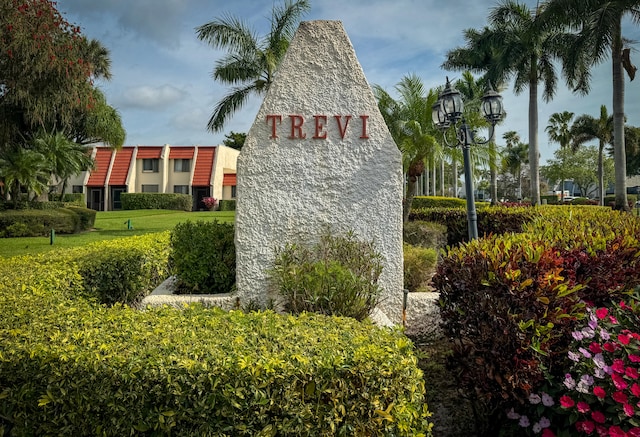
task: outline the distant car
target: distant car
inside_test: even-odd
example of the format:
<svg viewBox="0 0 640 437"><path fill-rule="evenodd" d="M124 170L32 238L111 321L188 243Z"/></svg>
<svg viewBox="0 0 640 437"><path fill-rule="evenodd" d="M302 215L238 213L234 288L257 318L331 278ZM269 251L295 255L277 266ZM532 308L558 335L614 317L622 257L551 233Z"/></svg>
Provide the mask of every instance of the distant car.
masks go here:
<svg viewBox="0 0 640 437"><path fill-rule="evenodd" d="M564 196L562 200L564 201L562 202L571 202L575 199L577 198L573 196Z"/></svg>

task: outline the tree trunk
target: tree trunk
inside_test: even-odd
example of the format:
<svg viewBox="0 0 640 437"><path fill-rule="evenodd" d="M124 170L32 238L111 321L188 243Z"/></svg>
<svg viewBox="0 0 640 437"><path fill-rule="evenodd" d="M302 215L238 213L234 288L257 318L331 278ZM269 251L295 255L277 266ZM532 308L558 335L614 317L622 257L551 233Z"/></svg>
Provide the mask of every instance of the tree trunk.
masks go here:
<svg viewBox="0 0 640 437"><path fill-rule="evenodd" d="M417 187L417 183L419 176L423 174L425 167L424 160L420 159L419 160L412 162L407 172L407 188L404 205L403 206L403 222L406 223L408 222L412 204L416 191Z"/></svg>
<svg viewBox="0 0 640 437"><path fill-rule="evenodd" d="M454 159L452 159L453 175L453 197L457 198L458 196L458 179L459 177L458 172L457 161L454 157Z"/></svg>
<svg viewBox="0 0 640 437"><path fill-rule="evenodd" d="M531 202L532 205L540 205L539 160L538 131L538 109L537 90L538 82L536 64L537 66L537 59L535 55L532 55L532 67L529 86L529 160L530 170Z"/></svg>
<svg viewBox="0 0 640 437"><path fill-rule="evenodd" d="M626 189L626 162L624 128L624 79L622 63L621 19L616 24L613 35L612 48L613 97L614 148L615 178L615 209L629 211Z"/></svg>
<svg viewBox="0 0 640 437"><path fill-rule="evenodd" d="M436 178L437 174L436 167L437 169L435 157L432 163L432 194L433 196L437 196L437 180Z"/></svg>
<svg viewBox="0 0 640 437"><path fill-rule="evenodd" d="M498 196L497 195L497 176L496 151L496 145L494 141L491 141L489 145L490 149L489 163L490 171L490 187L491 205L496 205Z"/></svg>
<svg viewBox="0 0 640 437"><path fill-rule="evenodd" d="M598 189L599 205L604 207L604 198L605 194L604 183L603 155L604 147L604 143L601 139L599 143L598 167Z"/></svg>
<svg viewBox="0 0 640 437"><path fill-rule="evenodd" d="M440 195L444 197L445 195L445 163L444 158L440 160L441 165L440 168L440 190L441 194Z"/></svg>

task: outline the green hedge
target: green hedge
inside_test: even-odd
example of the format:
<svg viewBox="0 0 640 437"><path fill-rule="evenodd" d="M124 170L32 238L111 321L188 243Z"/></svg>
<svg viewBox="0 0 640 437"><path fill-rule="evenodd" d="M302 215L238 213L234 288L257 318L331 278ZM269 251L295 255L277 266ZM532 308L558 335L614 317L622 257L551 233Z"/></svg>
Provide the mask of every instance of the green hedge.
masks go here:
<svg viewBox="0 0 640 437"><path fill-rule="evenodd" d="M376 436L422 436L431 434L422 376L417 366L411 343L398 331L384 329L350 319L307 314L296 317L264 312L246 314L236 311L229 312L193 305L180 310L167 307L138 311L122 306L106 307L78 297L82 279L77 270L77 264L38 257L12 258L0 264L0 345L0 435L77 436L118 436L135 434L189 436L322 436L345 435Z"/></svg>
<svg viewBox="0 0 640 437"><path fill-rule="evenodd" d="M192 196L186 194L164 193L121 193L122 209L127 210L152 209L182 210L187 211L192 211L193 201Z"/></svg>
<svg viewBox="0 0 640 437"><path fill-rule="evenodd" d="M436 196L414 196L412 204L412 209L431 208L466 208L466 199L448 197Z"/></svg>
<svg viewBox="0 0 640 437"><path fill-rule="evenodd" d="M56 207L55 209L35 209L7 210L0 213L0 237L24 237L47 236L53 228L57 233L66 234L76 233L92 228L95 220L95 212L84 208L75 207L65 208ZM42 202L44 204L55 202Z"/></svg>
<svg viewBox="0 0 640 437"><path fill-rule="evenodd" d="M228 200L220 200L219 203L219 211L235 211L236 209L236 200L230 199L232 200L226 199Z"/></svg>
<svg viewBox="0 0 640 437"><path fill-rule="evenodd" d="M541 213L537 209L530 207L487 206L477 209L477 222L478 232L480 236L492 234L503 234L511 232L521 232L524 225L530 222ZM421 208L423 209L412 210L409 217L410 221L425 221L443 224L447 229L447 244L452 246L468 240L468 224L467 211L457 208Z"/></svg>

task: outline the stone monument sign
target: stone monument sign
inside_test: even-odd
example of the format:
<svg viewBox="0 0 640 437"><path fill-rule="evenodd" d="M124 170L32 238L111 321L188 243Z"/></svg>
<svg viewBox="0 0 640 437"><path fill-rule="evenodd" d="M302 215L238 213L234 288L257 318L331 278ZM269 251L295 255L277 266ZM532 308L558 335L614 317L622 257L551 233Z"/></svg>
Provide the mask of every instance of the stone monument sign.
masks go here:
<svg viewBox="0 0 640 437"><path fill-rule="evenodd" d="M237 254L237 295L242 306L249 301L267 303L267 270L273 267L276 247L283 247L287 243L316 243L329 227L334 235L352 231L361 241L372 241L384 258L384 267L379 282L383 290L383 302L379 307L395 324L401 321L403 278L402 228L402 191L403 181L401 155L387 128L351 43L340 21L309 21L301 23L265 97L239 156L237 164L236 250Z"/></svg>

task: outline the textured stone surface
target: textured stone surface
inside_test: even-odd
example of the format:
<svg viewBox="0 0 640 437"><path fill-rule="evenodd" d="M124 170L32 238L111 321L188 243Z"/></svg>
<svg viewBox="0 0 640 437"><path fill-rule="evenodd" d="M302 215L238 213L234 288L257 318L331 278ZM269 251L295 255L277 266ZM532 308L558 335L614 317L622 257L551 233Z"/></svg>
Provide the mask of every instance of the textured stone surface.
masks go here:
<svg viewBox="0 0 640 437"><path fill-rule="evenodd" d="M266 270L272 266L275 248L290 242L315 243L328 227L334 234L352 230L359 239L373 241L385 259L380 284L384 290L384 303L379 307L392 322L401 322L403 275L402 237L402 172L401 155L390 135L348 37L339 21L310 21L301 23L250 130L237 162L236 248L237 252L237 292L241 303L249 301L268 302ZM305 120L300 129L290 127L293 119L294 124ZM362 115L367 117L364 128Z"/></svg>

